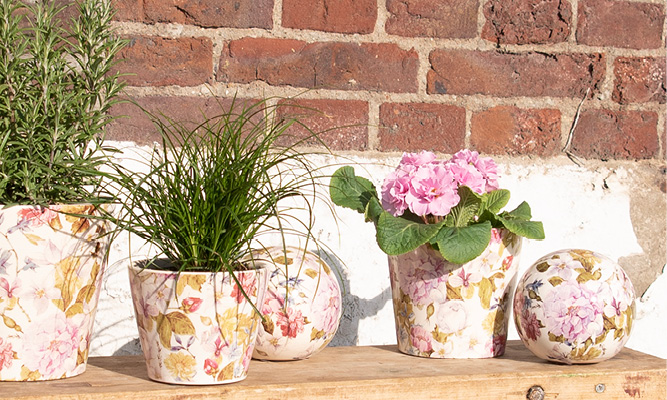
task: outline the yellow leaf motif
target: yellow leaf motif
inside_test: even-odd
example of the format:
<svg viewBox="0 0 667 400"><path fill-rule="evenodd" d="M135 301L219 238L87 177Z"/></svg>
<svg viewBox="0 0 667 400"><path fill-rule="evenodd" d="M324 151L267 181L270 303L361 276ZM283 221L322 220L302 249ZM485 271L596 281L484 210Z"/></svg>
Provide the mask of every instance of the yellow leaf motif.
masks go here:
<svg viewBox="0 0 667 400"><path fill-rule="evenodd" d="M263 327L265 332L269 334L273 334L275 326L273 322L270 318L269 316L265 316L264 320L262 323ZM311 335L311 339L312 341L312 337Z"/></svg>
<svg viewBox="0 0 667 400"><path fill-rule="evenodd" d="M229 341L235 337L238 344L249 342L250 331L253 326L254 321L252 317L246 314L239 312L234 308L230 308L222 314L217 315L219 329L220 327L221 335Z"/></svg>
<svg viewBox="0 0 667 400"><path fill-rule="evenodd" d="M184 290L186 286L189 286L198 292L201 292L201 287L206 281L206 275L201 274L183 274L178 277L177 287L176 290L178 296L182 295Z"/></svg>
<svg viewBox="0 0 667 400"><path fill-rule="evenodd" d="M195 328L192 322L186 315L179 312L173 312L166 315L166 319L168 320L171 327L172 332L178 335L195 335Z"/></svg>
<svg viewBox="0 0 667 400"><path fill-rule="evenodd" d="M432 303L427 306L427 319L431 319L430 318L434 313L434 304Z"/></svg>
<svg viewBox="0 0 667 400"><path fill-rule="evenodd" d="M40 243L38 242L44 241L44 239L36 235L32 234L24 233L24 235L29 242L34 245L38 245Z"/></svg>
<svg viewBox="0 0 667 400"><path fill-rule="evenodd" d="M560 285L560 284L565 281L559 276L553 276L548 280L551 284L553 287Z"/></svg>
<svg viewBox="0 0 667 400"><path fill-rule="evenodd" d="M221 370L217 377L217 380L220 381L229 380L234 378L234 362L233 362L231 363L230 363Z"/></svg>
<svg viewBox="0 0 667 400"><path fill-rule="evenodd" d="M453 333L447 334L440 331L437 325L436 325L434 330L431 333L432 336L434 340L440 343L445 344L448 340L449 337L453 335Z"/></svg>
<svg viewBox="0 0 667 400"><path fill-rule="evenodd" d="M325 334L324 330L317 330L314 328L312 328L310 340L313 341L319 339L321 339Z"/></svg>
<svg viewBox="0 0 667 400"><path fill-rule="evenodd" d="M66 317L72 317L78 314L80 314L84 313L83 305L80 303L74 303L73 305L66 310Z"/></svg>
<svg viewBox="0 0 667 400"><path fill-rule="evenodd" d="M50 221L49 222L49 226L55 231L62 229L62 224L58 215L55 215L57 216Z"/></svg>
<svg viewBox="0 0 667 400"><path fill-rule="evenodd" d="M4 324L9 328L15 330L15 331L23 333L20 326L11 318L3 314L3 316L2 314Z"/></svg>
<svg viewBox="0 0 667 400"><path fill-rule="evenodd" d="M166 348L171 348L171 342L172 330L171 325L168 319L164 315L160 313L157 317L156 322L157 326L157 330L162 346Z"/></svg>
<svg viewBox="0 0 667 400"><path fill-rule="evenodd" d="M447 292L447 299L454 300L461 300L464 298L461 294L461 289L460 287L454 288L448 283L446 284Z"/></svg>
<svg viewBox="0 0 667 400"><path fill-rule="evenodd" d="M279 256L272 259L274 263L279 264L285 265L289 265L293 264L293 259L288 257L283 256Z"/></svg>
<svg viewBox="0 0 667 400"><path fill-rule="evenodd" d="M588 250L571 250L570 253L574 260L579 261L586 271L591 272L595 266L601 262L601 259L595 256L593 252Z"/></svg>
<svg viewBox="0 0 667 400"><path fill-rule="evenodd" d="M580 272L576 280L577 280L578 283L582 284L588 281L593 280L599 280L601 277L601 272L599 269L594 272L596 273L591 273L588 271L583 271L582 273L582 269L576 269L576 271Z"/></svg>
<svg viewBox="0 0 667 400"><path fill-rule="evenodd" d="M38 380L41 378L41 374L37 371L33 371L29 369L24 365L21 368L21 372L20 376L23 381L33 381Z"/></svg>
<svg viewBox="0 0 667 400"><path fill-rule="evenodd" d="M331 269L330 268L327 264L328 263L324 262L320 257L319 262L320 266L321 265L324 270L326 274L330 274L331 273Z"/></svg>
<svg viewBox="0 0 667 400"><path fill-rule="evenodd" d="M488 278L483 278L479 283L479 292L480 302L483 308L487 310L490 308L490 303L493 292L493 288L491 283Z"/></svg>
<svg viewBox="0 0 667 400"><path fill-rule="evenodd" d="M314 279L317 277L318 273L314 269L310 269L310 268L304 271L305 274L311 278Z"/></svg>
<svg viewBox="0 0 667 400"><path fill-rule="evenodd" d="M206 316L200 316L200 319L203 325L204 324L206 326L211 326L212 324L212 319Z"/></svg>

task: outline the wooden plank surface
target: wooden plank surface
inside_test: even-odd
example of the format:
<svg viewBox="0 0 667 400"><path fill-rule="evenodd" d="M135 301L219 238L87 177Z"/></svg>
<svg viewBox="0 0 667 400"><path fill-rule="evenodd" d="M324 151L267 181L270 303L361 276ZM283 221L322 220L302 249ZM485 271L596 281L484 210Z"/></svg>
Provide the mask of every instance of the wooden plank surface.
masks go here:
<svg viewBox="0 0 667 400"><path fill-rule="evenodd" d="M330 347L308 360L285 362L265 362L252 360L247 380L233 384L213 386L183 386L158 383L148 380L143 358L139 356L109 357L90 357L86 373L77 377L55 381L18 383L0 382L0 399L78 399L120 400L245 399L451 399L479 399L483 400L524 399L529 388L539 384L546 393L545 399L594 399L599 400L622 399L667 399L667 361L625 348L616 358L598 364L569 366L549 363L536 358L519 342L509 342L506 354L502 358L475 360L444 360L419 358L398 353L395 346ZM598 384L605 385L602 393L595 392Z"/></svg>

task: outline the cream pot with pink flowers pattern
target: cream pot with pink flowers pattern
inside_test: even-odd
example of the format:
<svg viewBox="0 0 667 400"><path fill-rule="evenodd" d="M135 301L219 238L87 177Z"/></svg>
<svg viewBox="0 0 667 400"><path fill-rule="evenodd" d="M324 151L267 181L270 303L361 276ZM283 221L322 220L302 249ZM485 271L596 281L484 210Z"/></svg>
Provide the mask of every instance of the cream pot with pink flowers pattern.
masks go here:
<svg viewBox="0 0 667 400"><path fill-rule="evenodd" d="M589 250L572 249L557 251L538 259L526 272L518 284L514 299L514 317L518 332L524 344L538 357L552 361L570 364L580 364L600 362L616 355L623 347L629 338L633 320L635 295L631 281L619 265L604 255Z"/></svg>
<svg viewBox="0 0 667 400"><path fill-rule="evenodd" d="M358 211L376 225L377 244L388 255L399 349L405 353L426 357L449 358L472 358L491 357L503 354L507 330L508 302L514 281L521 238L544 239L542 223L531 220L531 209L524 201L512 211L502 211L509 201L510 191L500 188L496 164L491 158L481 157L475 151L461 150L446 160L440 160L431 152L405 153L396 169L384 179L380 197L370 180L356 176L353 167L342 167L334 173L330 186L331 199L336 204Z"/></svg>

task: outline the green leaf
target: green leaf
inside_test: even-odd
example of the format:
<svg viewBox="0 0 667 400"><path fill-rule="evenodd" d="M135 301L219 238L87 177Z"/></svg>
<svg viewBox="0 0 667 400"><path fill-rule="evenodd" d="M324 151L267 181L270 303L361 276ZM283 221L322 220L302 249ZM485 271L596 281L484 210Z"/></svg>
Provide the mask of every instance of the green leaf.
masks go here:
<svg viewBox="0 0 667 400"><path fill-rule="evenodd" d="M519 219L527 221L532 218L530 206L524 201L517 208L513 210L508 213L503 213L502 217L509 218Z"/></svg>
<svg viewBox="0 0 667 400"><path fill-rule="evenodd" d="M506 206L510 198L510 194L509 190L503 189L499 189L482 195L482 199L481 210L486 211L496 214L500 212L502 208Z"/></svg>
<svg viewBox="0 0 667 400"><path fill-rule="evenodd" d="M488 245L491 237L491 223L487 221L482 223L472 225L465 227L443 227L433 239L438 246L443 257L453 263L462 264L472 260L480 255Z"/></svg>
<svg viewBox="0 0 667 400"><path fill-rule="evenodd" d="M545 236L542 222L521 220L519 219L508 219L498 215L498 220L511 232L517 235L525 237L529 239L536 239L540 240L545 238Z"/></svg>
<svg viewBox="0 0 667 400"><path fill-rule="evenodd" d="M386 211L380 214L377 225L377 240L380 248L389 255L399 255L413 250L426 243L437 234L443 224L427 224L410 221L403 218L394 217Z"/></svg>
<svg viewBox="0 0 667 400"><path fill-rule="evenodd" d="M367 205L372 198L378 199L376 189L370 181L364 178L355 176L354 167L345 166L338 169L333 175L331 179L329 189L331 198L334 204L352 209L360 213L365 213Z"/></svg>
<svg viewBox="0 0 667 400"><path fill-rule="evenodd" d="M384 211L378 199L374 197L366 204L365 217L366 222L371 222L377 223L379 217L382 213Z"/></svg>
<svg viewBox="0 0 667 400"><path fill-rule="evenodd" d="M461 186L458 191L460 199L459 203L454 207L451 210L448 216L446 226L464 227L467 226L471 221L472 223L474 217L480 209L481 201L481 196L474 192L469 188L465 186Z"/></svg>

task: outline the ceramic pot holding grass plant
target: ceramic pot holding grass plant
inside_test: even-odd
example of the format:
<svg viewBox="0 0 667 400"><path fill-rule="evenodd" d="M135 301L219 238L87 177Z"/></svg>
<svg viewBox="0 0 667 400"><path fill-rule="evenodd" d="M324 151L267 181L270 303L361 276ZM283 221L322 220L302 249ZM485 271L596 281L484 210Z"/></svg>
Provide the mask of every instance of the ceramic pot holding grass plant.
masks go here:
<svg viewBox="0 0 667 400"><path fill-rule="evenodd" d="M100 171L114 149L103 143L104 126L109 122L108 110L114 104L123 85L111 70L115 56L124 44L111 30L113 11L109 0L84 0L77 3L75 18L65 17L63 3L0 0L0 145L0 381L26 381L59 379L78 375L85 371L94 318L109 242L105 220L110 218L102 188L106 174Z"/></svg>
<svg viewBox="0 0 667 400"><path fill-rule="evenodd" d="M532 220L530 207L524 202L512 211L502 211L509 201L510 192L500 188L495 161L468 150L462 150L446 161L441 161L431 152L405 153L396 169L385 178L380 197L371 181L355 176L353 167L343 167L334 173L330 186L331 199L336 204L357 210L376 225L378 245L389 257L397 336L400 351L416 356L438 358L483 358L503 355L505 348L509 305L522 238L544 239L543 224Z"/></svg>
<svg viewBox="0 0 667 400"><path fill-rule="evenodd" d="M267 272L265 268L234 272L235 280L229 272L177 272L151 269L149 264L147 269L137 265L130 268L130 282L140 340L146 362L149 378L160 382L199 385L237 382L246 378L261 319L254 307L262 305L266 291Z"/></svg>
<svg viewBox="0 0 667 400"><path fill-rule="evenodd" d="M326 347L337 331L342 314L342 293L334 272L324 260L315 253L296 247L283 248L276 246L256 254L269 269L270 277L266 300L261 310L265 318L259 333L253 357L262 360L296 360L308 358Z"/></svg>
<svg viewBox="0 0 667 400"><path fill-rule="evenodd" d="M315 173L309 169L305 154L292 147L279 147L275 142L293 121L275 116L277 106L269 106L264 102L241 104L234 102L215 117L204 120L193 129L151 115L163 142L147 155L145 169L129 170L117 166L119 192L129 193L118 225L153 245L167 261L156 270L152 261L144 271L130 266L130 276L142 346L150 379L181 384L214 384L236 382L246 376L260 322L267 277L261 258L256 256L262 236L279 237L282 242L292 233L309 239L312 227L304 222L297 225L304 230L291 229L293 203L283 209L282 199L303 199L305 211L312 210L311 195L305 191L312 187Z"/></svg>

